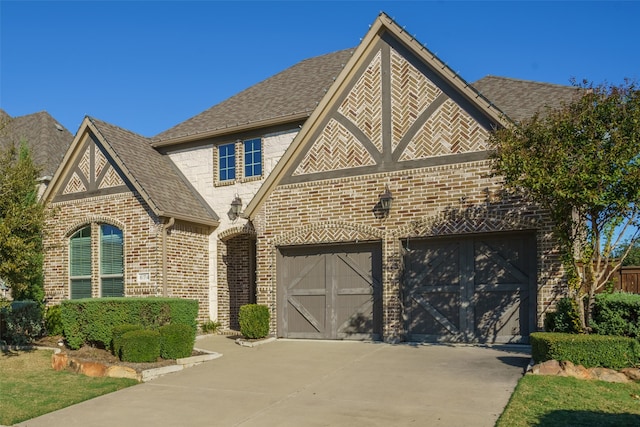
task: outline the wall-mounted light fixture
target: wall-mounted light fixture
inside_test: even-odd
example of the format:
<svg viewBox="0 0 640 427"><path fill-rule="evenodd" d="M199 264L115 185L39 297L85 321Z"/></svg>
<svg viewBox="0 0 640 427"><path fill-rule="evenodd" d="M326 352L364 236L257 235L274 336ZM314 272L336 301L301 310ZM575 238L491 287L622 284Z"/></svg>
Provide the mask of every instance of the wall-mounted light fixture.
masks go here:
<svg viewBox="0 0 640 427"><path fill-rule="evenodd" d="M385 184L385 191L379 195L379 207L380 213L382 217L386 217L389 215L392 205L393 198L390 190L387 184Z"/></svg>
<svg viewBox="0 0 640 427"><path fill-rule="evenodd" d="M238 218L241 214L242 212L242 201L240 197L236 194L232 202L231 203L231 208L229 212L229 215L230 219L234 220Z"/></svg>

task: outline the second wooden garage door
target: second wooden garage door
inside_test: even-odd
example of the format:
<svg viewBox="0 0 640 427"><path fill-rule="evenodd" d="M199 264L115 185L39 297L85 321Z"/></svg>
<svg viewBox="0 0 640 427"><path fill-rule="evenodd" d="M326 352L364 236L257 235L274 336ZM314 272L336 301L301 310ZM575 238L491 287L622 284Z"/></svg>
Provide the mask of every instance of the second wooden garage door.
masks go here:
<svg viewBox="0 0 640 427"><path fill-rule="evenodd" d="M403 282L406 328L409 340L416 341L488 342L527 342L529 333L535 328L536 292L536 253L534 233L503 233L449 238L438 238L404 241L405 259Z"/></svg>
<svg viewBox="0 0 640 427"><path fill-rule="evenodd" d="M278 336L290 338L334 339L380 339L382 327L381 284L381 254L380 245L373 243L331 246L304 246L280 248L278 262Z"/></svg>

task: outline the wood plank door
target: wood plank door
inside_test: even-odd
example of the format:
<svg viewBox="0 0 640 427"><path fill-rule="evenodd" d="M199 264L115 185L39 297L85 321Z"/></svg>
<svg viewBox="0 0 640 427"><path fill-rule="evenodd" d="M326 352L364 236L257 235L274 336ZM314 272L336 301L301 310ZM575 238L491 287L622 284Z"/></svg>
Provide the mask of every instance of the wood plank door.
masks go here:
<svg viewBox="0 0 640 427"><path fill-rule="evenodd" d="M504 233L451 238L439 238L404 241L405 250L403 282L406 328L409 340L415 341L486 342L526 342L535 325L536 269L535 237L530 233Z"/></svg>
<svg viewBox="0 0 640 427"><path fill-rule="evenodd" d="M379 244L354 244L324 247L320 246L309 247L304 246L281 248L279 252L278 268L278 336L292 338L333 339L380 339L382 330L381 280L381 252Z"/></svg>

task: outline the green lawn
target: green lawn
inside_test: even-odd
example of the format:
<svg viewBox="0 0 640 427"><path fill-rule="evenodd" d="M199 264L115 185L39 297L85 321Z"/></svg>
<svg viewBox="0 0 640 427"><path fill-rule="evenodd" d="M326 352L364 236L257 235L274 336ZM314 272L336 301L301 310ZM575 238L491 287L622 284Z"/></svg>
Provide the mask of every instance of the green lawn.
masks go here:
<svg viewBox="0 0 640 427"><path fill-rule="evenodd" d="M559 426L568 427L610 427L640 426L640 383L624 384L616 384L593 380L581 380L565 377L525 375L519 382L505 410L498 420L496 427L538 426L543 427Z"/></svg>
<svg viewBox="0 0 640 427"><path fill-rule="evenodd" d="M139 383L135 380L114 378L95 378L64 371L54 371L51 366L51 351L37 350L28 352L0 352L0 425L10 425L42 415L74 404Z"/></svg>

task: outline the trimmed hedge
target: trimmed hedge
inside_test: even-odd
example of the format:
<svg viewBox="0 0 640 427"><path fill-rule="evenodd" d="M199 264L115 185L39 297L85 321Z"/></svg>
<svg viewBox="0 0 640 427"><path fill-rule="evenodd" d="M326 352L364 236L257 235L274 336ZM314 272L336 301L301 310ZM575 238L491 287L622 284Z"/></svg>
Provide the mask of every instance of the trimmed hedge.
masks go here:
<svg viewBox="0 0 640 427"><path fill-rule="evenodd" d="M177 359L191 356L195 340L195 335L189 326L180 324L171 324L160 327L159 330L161 341L161 347L160 356L164 359Z"/></svg>
<svg viewBox="0 0 640 427"><path fill-rule="evenodd" d="M112 338L111 349L113 354L119 358L121 358L122 340L122 336L129 332L143 329L141 325L126 324L122 324L114 327L112 331Z"/></svg>
<svg viewBox="0 0 640 427"><path fill-rule="evenodd" d="M593 309L592 318L590 325L597 334L606 335L616 335L636 338L640 338L640 295L624 293L616 293L612 294L600 294L596 295L595 302Z"/></svg>
<svg viewBox="0 0 640 427"><path fill-rule="evenodd" d="M640 365L640 344L634 339L626 337L597 335L588 335L540 332L530 334L530 340L532 348L532 357L537 364L548 360L569 361L587 368L596 367L604 367L614 369L619 369Z"/></svg>
<svg viewBox="0 0 640 427"><path fill-rule="evenodd" d="M113 328L118 325L127 324L141 325L145 329L156 329L166 324L181 324L189 326L195 335L197 328L198 301L179 298L130 298L93 298L62 301L61 314L65 338L70 348L78 349L85 343L95 344L107 348L111 345Z"/></svg>
<svg viewBox="0 0 640 427"><path fill-rule="evenodd" d="M125 333L120 339L120 346L121 360L124 361L137 363L150 362L156 362L160 354L160 348L161 344L160 333L154 330L135 330Z"/></svg>
<svg viewBox="0 0 640 427"><path fill-rule="evenodd" d="M257 339L266 337L269 332L269 328L270 314L267 306L254 304L248 304L240 307L239 316L240 332L245 338L252 339Z"/></svg>

